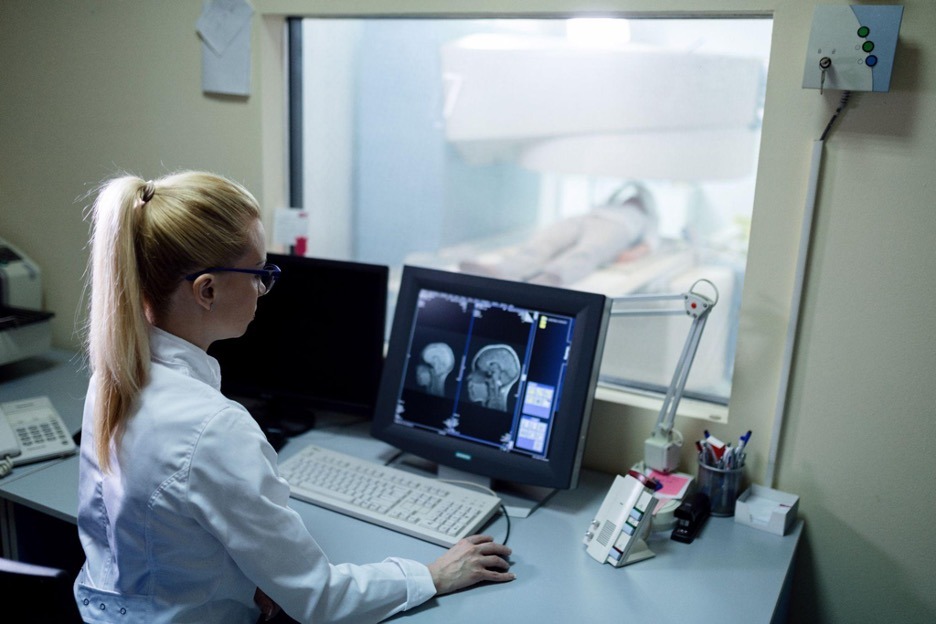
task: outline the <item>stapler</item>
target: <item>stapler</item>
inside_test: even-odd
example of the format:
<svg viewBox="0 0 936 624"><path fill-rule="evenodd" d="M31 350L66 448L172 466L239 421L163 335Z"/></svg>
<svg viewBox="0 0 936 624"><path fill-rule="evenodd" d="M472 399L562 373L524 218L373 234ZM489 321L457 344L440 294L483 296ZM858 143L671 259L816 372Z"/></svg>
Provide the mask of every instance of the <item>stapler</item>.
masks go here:
<svg viewBox="0 0 936 624"><path fill-rule="evenodd" d="M690 543L694 540L710 513L710 501L708 496L700 491L686 498L683 502L674 512L677 524L671 535L671 539L685 543Z"/></svg>

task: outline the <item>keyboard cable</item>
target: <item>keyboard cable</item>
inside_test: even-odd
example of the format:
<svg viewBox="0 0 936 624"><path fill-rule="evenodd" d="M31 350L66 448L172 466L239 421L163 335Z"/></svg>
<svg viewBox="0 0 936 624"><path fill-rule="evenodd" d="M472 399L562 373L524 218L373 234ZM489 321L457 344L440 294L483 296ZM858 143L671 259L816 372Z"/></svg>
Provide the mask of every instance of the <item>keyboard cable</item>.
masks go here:
<svg viewBox="0 0 936 624"><path fill-rule="evenodd" d="M493 496L497 497L497 494L491 489L477 483L468 481L444 479L439 479L439 481L452 484L471 487L482 491L488 493ZM501 543L506 546L510 535L511 525L509 515L502 501L499 505L502 515L506 522L506 529L505 536Z"/></svg>

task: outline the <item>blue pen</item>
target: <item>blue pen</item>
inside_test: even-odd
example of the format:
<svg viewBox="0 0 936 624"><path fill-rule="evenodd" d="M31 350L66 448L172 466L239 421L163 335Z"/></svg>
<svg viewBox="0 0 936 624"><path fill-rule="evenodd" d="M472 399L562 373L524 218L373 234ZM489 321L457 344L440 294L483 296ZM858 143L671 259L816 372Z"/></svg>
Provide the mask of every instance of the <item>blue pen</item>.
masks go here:
<svg viewBox="0 0 936 624"><path fill-rule="evenodd" d="M743 466L746 459L746 455L744 451L745 446L749 441L752 433L749 429L745 434L741 436L739 444L736 450L737 456L738 454L737 462L739 466Z"/></svg>
<svg viewBox="0 0 936 624"><path fill-rule="evenodd" d="M744 448L748 442L752 434L753 433L749 430L747 433L741 436L738 448L738 452L743 452Z"/></svg>

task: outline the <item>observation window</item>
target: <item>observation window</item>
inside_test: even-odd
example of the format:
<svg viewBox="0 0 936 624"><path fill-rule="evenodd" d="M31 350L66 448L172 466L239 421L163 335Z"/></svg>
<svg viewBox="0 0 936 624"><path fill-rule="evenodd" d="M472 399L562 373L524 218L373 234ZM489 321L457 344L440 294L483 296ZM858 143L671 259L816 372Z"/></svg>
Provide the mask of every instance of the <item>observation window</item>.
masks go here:
<svg viewBox="0 0 936 624"><path fill-rule="evenodd" d="M389 264L392 282L403 264L493 275L624 297L635 294L684 292L702 277L718 286L719 299L707 325L683 396L720 406L728 406L751 222L772 21L768 18L668 19L652 18L309 18L290 20L291 202L309 213L308 256ZM690 327L688 317L618 317L611 321L600 376L602 386L659 396L668 385Z"/></svg>

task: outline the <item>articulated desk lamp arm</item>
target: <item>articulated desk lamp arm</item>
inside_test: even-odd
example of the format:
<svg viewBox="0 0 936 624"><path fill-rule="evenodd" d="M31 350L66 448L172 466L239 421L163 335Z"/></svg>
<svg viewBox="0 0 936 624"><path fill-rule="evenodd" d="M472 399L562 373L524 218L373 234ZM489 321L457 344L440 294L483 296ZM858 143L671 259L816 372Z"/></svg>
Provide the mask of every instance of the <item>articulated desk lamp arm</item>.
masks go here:
<svg viewBox="0 0 936 624"><path fill-rule="evenodd" d="M708 316L718 299L718 291L713 283L704 278L693 283L688 292L680 294L636 295L614 298L613 304L683 300L683 308L612 309L611 316L656 316L685 314L693 318L687 338L662 405L655 428L645 443L645 465L649 468L666 473L674 471L678 465L683 440L681 433L673 429L677 410ZM695 288L701 283L707 283L715 293L714 300L700 293Z"/></svg>

